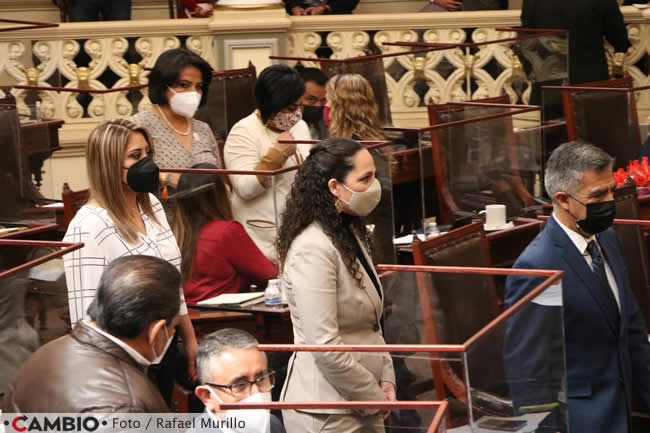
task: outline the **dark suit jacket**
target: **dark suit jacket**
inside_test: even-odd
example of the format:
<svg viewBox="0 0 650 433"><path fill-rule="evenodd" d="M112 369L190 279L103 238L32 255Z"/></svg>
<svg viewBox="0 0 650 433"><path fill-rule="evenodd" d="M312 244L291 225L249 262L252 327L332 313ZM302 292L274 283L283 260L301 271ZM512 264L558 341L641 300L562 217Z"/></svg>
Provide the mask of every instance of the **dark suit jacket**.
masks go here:
<svg viewBox="0 0 650 433"><path fill-rule="evenodd" d="M352 12L356 7L359 1L360 0L330 0L325 3L332 9L329 13L336 14L348 14ZM291 14L291 10L296 7L307 7L302 0L284 0L285 8L287 13Z"/></svg>
<svg viewBox="0 0 650 433"><path fill-rule="evenodd" d="M571 84L576 84L609 79L608 67L603 44L603 36L607 39L617 52L626 52L630 45L627 35L627 31L623 18L616 0L524 0L521 17L522 27L529 28L564 29L569 30L569 80Z"/></svg>
<svg viewBox="0 0 650 433"><path fill-rule="evenodd" d="M514 268L537 269L556 269L565 271L562 282L564 330L568 387L568 407L571 432L608 433L628 433L628 421L633 390L637 390L646 407L650 407L650 346L645 324L636 301L631 291L622 251L617 235L611 228L596 236L615 278L620 298L620 324L611 323L603 309L605 305L597 288L598 281L584 258L554 218L550 218L545 228L525 250L515 263ZM515 315L508 325L504 357L507 370L519 376L532 378L527 382L543 390L555 373L548 370L550 356L552 335L558 331L548 324L548 310L533 307L524 314ZM509 276L506 285L506 305L511 305L539 284L539 279L527 277ZM545 401L532 401L524 383L519 382L511 386L514 401L522 400L522 404L541 404L550 402L548 394Z"/></svg>

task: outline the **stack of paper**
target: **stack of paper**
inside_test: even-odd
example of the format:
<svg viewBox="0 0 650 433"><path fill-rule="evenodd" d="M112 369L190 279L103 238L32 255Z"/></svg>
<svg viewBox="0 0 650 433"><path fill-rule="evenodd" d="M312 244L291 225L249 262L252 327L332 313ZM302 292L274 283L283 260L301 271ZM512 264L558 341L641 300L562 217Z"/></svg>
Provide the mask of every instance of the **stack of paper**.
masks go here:
<svg viewBox="0 0 650 433"><path fill-rule="evenodd" d="M249 293L233 293L223 294L198 302L198 305L204 305L225 306L223 305L245 307L256 304L263 300L264 296L264 292L253 292Z"/></svg>

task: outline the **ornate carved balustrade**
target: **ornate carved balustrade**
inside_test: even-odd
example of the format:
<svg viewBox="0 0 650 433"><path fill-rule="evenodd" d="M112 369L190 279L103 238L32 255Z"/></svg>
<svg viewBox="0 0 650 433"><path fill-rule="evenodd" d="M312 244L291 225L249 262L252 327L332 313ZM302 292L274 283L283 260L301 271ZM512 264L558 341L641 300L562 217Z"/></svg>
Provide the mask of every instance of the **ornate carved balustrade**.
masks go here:
<svg viewBox="0 0 650 433"><path fill-rule="evenodd" d="M62 23L59 27L0 34L0 97L16 85L57 86L71 88L110 89L148 82L145 67L151 67L160 53L169 48L184 46L202 56L216 69L234 68L251 57L259 70L269 63L268 55L344 58L366 54L392 52L405 49L383 44L397 41L451 43L500 39L512 35L497 28L519 25L519 11L438 13L355 14L347 16L289 17L280 11L221 12L206 20L145 20L122 22ZM425 104L432 102L439 103L496 96L504 92L520 103L529 103L530 88L519 80L513 88L513 77L522 77L522 68L509 42L472 49L459 48L419 55L400 56L384 59L394 123L400 126L422 126L427 122ZM11 90L21 105L40 99L42 116L64 119L66 123L61 130L61 143L68 149L57 157L80 156L89 131L102 120L117 117L126 117L151 105L145 90L91 95L84 100L74 93L50 91L35 93L21 89ZM632 76L637 86L650 84L648 60L650 49L650 13L624 6L623 11L632 45L625 60L626 72ZM640 120L644 121L650 112L649 91L638 98Z"/></svg>

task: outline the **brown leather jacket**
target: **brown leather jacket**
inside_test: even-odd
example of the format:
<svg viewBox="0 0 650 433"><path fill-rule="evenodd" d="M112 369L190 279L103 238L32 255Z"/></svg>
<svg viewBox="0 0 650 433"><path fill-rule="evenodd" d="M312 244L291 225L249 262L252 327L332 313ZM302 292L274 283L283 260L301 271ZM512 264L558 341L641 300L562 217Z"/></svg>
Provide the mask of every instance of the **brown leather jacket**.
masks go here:
<svg viewBox="0 0 650 433"><path fill-rule="evenodd" d="M155 386L147 377L143 367L138 364L120 347L94 330L90 326L80 321L75 326L71 334L57 339L40 348L20 368L2 403L2 411L10 413L26 413L43 412L47 413L118 412L146 412L150 413L169 412L168 407Z"/></svg>

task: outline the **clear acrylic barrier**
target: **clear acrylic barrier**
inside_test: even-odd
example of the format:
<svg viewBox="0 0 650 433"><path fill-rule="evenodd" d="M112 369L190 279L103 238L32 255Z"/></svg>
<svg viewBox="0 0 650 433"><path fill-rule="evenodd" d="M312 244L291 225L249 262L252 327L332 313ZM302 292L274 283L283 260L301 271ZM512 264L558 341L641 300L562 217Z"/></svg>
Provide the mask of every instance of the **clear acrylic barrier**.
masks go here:
<svg viewBox="0 0 650 433"><path fill-rule="evenodd" d="M437 48L435 52L426 54L427 62L435 62L435 72L445 79L453 75L462 80L462 85L455 90L454 100L466 100L481 99L489 96L481 81L496 80L509 80L505 90L513 104L528 105L541 105L541 86L559 84L568 79L568 32L560 30L526 29L516 28L496 28L494 35L486 33L486 29L480 28L473 31L470 40L453 43L441 43L435 42L438 30L427 32L423 35L424 42L404 42L384 43L385 46L394 46L420 48L426 47ZM508 47L509 59L489 63L496 45ZM425 98L425 103L441 103L434 93L431 98Z"/></svg>
<svg viewBox="0 0 650 433"><path fill-rule="evenodd" d="M381 200L376 207L366 218L366 222L371 230L373 242L372 245L372 254L374 263L383 263L392 264L396 263L396 255L393 240L395 233L394 200L395 196L393 191L392 170L391 170L394 160L392 153L392 143L389 141L366 145L372 155L375 165L376 173L376 177L381 184L382 192Z"/></svg>
<svg viewBox="0 0 650 433"><path fill-rule="evenodd" d="M426 344L445 345L449 351L431 353L404 354L403 359L393 356L399 391L405 400L419 400L433 393L436 399L449 400L449 415L451 432L483 432L492 423L506 419L504 426L521 425L516 431L567 431L566 402L566 372L564 366L564 343L562 331L562 311L561 272L495 269L403 266L379 266L385 294L385 314L384 333L387 344ZM511 285L503 300L497 295L494 277L507 274ZM536 358L529 345L544 344L544 356ZM527 371L526 365L535 366Z"/></svg>
<svg viewBox="0 0 650 433"><path fill-rule="evenodd" d="M0 371L0 394L5 392L15 373L25 360L40 346L66 333L66 323L61 317L68 313L68 297L63 267L62 256L82 247L83 244L12 239L20 236L24 238L40 233L33 230L0 236L0 342L0 363L3 367Z"/></svg>
<svg viewBox="0 0 650 433"><path fill-rule="evenodd" d="M408 128L388 127L383 129L386 135L393 143L392 149L391 180L394 194L395 224L395 236L400 237L409 234L413 231L424 232L424 222L426 218L437 216L438 206L435 188L433 160L431 142L424 135L425 129L417 128Z"/></svg>
<svg viewBox="0 0 650 433"><path fill-rule="evenodd" d="M223 186L227 184L231 190L230 199L233 217L241 223L261 250L271 259L275 258L274 242L286 204L288 194L300 165L296 164L289 167L273 171L205 169L189 169L165 168L160 171L179 175L179 190L169 187L168 198L162 201L167 213L168 219L172 225L175 217L178 200L191 201L216 182L216 194L227 202L229 197ZM393 197L390 167L390 141L360 141L362 145L368 147L375 161L377 177L382 187L382 200L366 220L373 234L373 259L375 263L395 263L395 252L392 241L394 234ZM265 194L271 194L273 206L269 208L262 206L256 207L257 215L252 215L248 212L245 220L241 220L236 207L244 201L241 197L235 197L237 190L233 185L233 180L240 183L244 177L254 183L264 181L268 186ZM305 141L291 140L296 144L315 144L319 141ZM192 206L198 206L195 199Z"/></svg>
<svg viewBox="0 0 650 433"><path fill-rule="evenodd" d="M502 104L465 102L446 104L434 112L433 126L422 128L385 128L386 133L396 145L401 145L400 151L393 153L396 160L393 170L394 184L403 181L419 182L419 206L415 209L416 221L410 228L424 230L425 220L439 213L438 224L451 224L459 212L476 212L484 209L487 204L500 203L507 205L509 217L519 216L523 209L536 203L542 193L542 128L539 121L523 115L537 112L540 107ZM513 125L513 116L519 116L519 124L526 126L515 132ZM397 225L404 219L401 215L396 215ZM436 190L432 188L434 176Z"/></svg>
<svg viewBox="0 0 650 433"><path fill-rule="evenodd" d="M638 159L642 144L647 137L641 134L641 123L646 119L639 119L638 102L648 97L649 86L634 87L631 78L627 78L616 79L572 86L548 86L543 89L544 105L551 114L546 118L564 120L566 124L566 141L581 139L598 146L616 158L615 168L626 167L629 161Z"/></svg>
<svg viewBox="0 0 650 433"><path fill-rule="evenodd" d="M241 223L261 251L272 261L276 261L275 240L277 232L285 207L288 194L295 177L299 164L281 169L268 171L244 170L200 169L160 168L160 173L169 173L173 176L179 174L178 181L179 189L169 188L167 198L161 197L170 225L174 224L179 200L184 200L189 210L193 206L198 209L197 197L201 197L207 189L213 188L219 199L231 209L233 218ZM262 194L249 201L271 200L272 206L256 206L254 214L249 211L243 216L241 210L243 206L251 206L245 200L237 195L237 188L232 188L234 178L236 183L243 179L256 185L261 181L266 185ZM226 192L224 185L228 185L230 193Z"/></svg>
<svg viewBox="0 0 650 433"><path fill-rule="evenodd" d="M539 107L518 108L512 105L457 103L455 107L438 113L441 122L431 129L436 179L441 211L441 219L444 224L453 221L453 216L457 211L474 212L482 210L489 204L505 204L509 218L519 216L523 209L532 205L542 195L542 133L536 120L519 121L519 125L530 125L529 129L521 127L516 135L513 126L513 116L536 111Z"/></svg>

